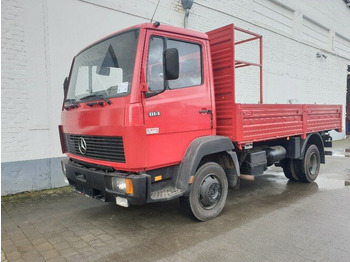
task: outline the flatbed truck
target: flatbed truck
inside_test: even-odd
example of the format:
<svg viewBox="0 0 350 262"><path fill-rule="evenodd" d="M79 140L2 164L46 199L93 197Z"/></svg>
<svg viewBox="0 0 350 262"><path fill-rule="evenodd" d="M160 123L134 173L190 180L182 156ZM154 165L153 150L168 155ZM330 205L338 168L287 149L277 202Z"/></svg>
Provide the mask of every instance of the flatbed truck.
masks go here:
<svg viewBox="0 0 350 262"><path fill-rule="evenodd" d="M87 47L74 57L69 76L65 79L61 123L59 128L62 150L68 157L62 164L62 169L71 186L88 196L105 201L113 201L124 207L179 198L181 207L190 215L201 221L212 219L219 215L225 204L229 188L238 188L241 174L259 176L271 165L280 165L289 180L311 183L318 177L321 163L325 163L325 147L332 145L330 130L342 131L342 105L263 104L263 81L262 36L238 27L233 24L205 33L164 25L157 22L137 25L115 33ZM260 101L256 104L236 103L235 71L249 66L258 68L260 77ZM259 43L259 62L236 60L236 47L254 41ZM247 38L236 40L237 31L244 34Z"/></svg>

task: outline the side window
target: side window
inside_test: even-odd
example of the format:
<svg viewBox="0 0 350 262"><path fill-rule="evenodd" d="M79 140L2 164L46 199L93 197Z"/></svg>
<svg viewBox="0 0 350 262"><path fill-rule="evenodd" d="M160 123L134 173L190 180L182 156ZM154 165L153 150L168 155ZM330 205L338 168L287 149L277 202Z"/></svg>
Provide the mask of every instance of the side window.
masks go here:
<svg viewBox="0 0 350 262"><path fill-rule="evenodd" d="M170 89L174 89L193 86L200 85L202 82L202 77L201 54L201 49L199 44L190 43L174 40L167 40L167 48L177 48L179 55L179 62L180 66L179 71L179 78L174 80L169 80L168 83Z"/></svg>
<svg viewBox="0 0 350 262"><path fill-rule="evenodd" d="M165 39L158 37L151 37L149 46L149 50L147 64L147 82L149 90L152 91L163 90L164 86L163 60L164 40Z"/></svg>

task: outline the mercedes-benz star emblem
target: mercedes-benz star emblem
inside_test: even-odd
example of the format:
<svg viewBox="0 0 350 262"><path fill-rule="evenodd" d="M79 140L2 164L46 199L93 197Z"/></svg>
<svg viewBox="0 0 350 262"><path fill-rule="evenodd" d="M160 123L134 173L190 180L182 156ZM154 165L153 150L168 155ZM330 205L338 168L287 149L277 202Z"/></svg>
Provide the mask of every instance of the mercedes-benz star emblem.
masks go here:
<svg viewBox="0 0 350 262"><path fill-rule="evenodd" d="M87 151L87 145L85 139L81 137L78 145L79 150L81 154L85 155Z"/></svg>

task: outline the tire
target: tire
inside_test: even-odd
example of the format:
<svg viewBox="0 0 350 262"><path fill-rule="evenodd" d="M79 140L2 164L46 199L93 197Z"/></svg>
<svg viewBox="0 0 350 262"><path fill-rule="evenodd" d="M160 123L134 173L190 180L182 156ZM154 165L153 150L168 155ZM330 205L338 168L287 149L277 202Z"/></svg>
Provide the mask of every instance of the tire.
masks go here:
<svg viewBox="0 0 350 262"><path fill-rule="evenodd" d="M180 197L180 204L185 213L189 214L201 221L207 221L214 218L218 216L224 207L226 201L228 190L228 183L226 175L224 171L221 166L214 162L210 162L203 165L197 170L192 186L189 196L184 196Z"/></svg>
<svg viewBox="0 0 350 262"><path fill-rule="evenodd" d="M298 174L301 181L308 183L314 182L319 173L320 169L320 153L316 145L312 144L308 146L308 147L303 158L299 163L300 172Z"/></svg>
<svg viewBox="0 0 350 262"><path fill-rule="evenodd" d="M292 159L283 159L285 160L281 161L281 165L283 169L283 171L285 175L289 180L294 181L298 181L300 180L298 175L298 171L297 167L296 160Z"/></svg>

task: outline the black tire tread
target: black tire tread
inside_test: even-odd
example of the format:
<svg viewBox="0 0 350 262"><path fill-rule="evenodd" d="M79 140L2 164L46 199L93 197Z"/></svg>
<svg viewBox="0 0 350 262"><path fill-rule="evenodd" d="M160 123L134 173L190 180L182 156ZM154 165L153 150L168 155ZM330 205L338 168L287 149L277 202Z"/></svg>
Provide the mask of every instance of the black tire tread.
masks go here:
<svg viewBox="0 0 350 262"><path fill-rule="evenodd" d="M299 165L298 164L299 174L300 180L306 183L310 183L314 181L317 177L318 174L317 174L315 179L313 180L309 179L307 173L308 173L307 168L306 162L307 158L308 155L311 150L316 150L316 151L318 155L318 160L320 160L320 154L318 149L316 145L312 144L309 144L305 152L305 154Z"/></svg>
<svg viewBox="0 0 350 262"><path fill-rule="evenodd" d="M214 218L218 215L219 215L222 210L222 209L225 204L228 191L228 183L226 174L221 166L215 162L208 162L204 164L197 170L195 177L195 179L192 185L191 191L189 195L180 197L179 202L180 200L180 205L182 209L185 213L190 215L192 217L200 221L206 221ZM194 189L194 185L196 182L196 177L202 175L203 170L212 168L216 168L219 174L220 173L222 174L220 175L224 180L224 186L226 191L224 195L225 195L223 202L221 202L221 205L223 205L220 210L216 210L217 214L213 215L213 214L210 215L201 213L201 211L197 210L199 204L195 201L193 206L191 206L191 202L194 199L190 197L194 195L191 195ZM192 210L194 209L195 211Z"/></svg>
<svg viewBox="0 0 350 262"><path fill-rule="evenodd" d="M298 175L298 169L296 164L296 160L292 159L283 159L285 160L281 161L281 165L284 173L286 177L287 178L292 181L297 181L300 179ZM294 171L294 175L293 177L293 173ZM293 161L293 163L290 162ZM295 168L294 169L294 170L291 169Z"/></svg>
<svg viewBox="0 0 350 262"><path fill-rule="evenodd" d="M290 159L283 159L285 160L281 161L281 166L283 170L284 174L286 177L287 178L290 180L294 180L293 176L292 175L291 170L289 166L289 163Z"/></svg>

